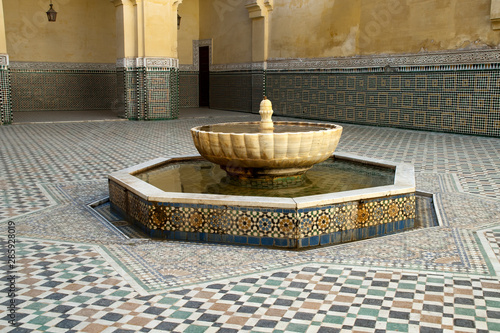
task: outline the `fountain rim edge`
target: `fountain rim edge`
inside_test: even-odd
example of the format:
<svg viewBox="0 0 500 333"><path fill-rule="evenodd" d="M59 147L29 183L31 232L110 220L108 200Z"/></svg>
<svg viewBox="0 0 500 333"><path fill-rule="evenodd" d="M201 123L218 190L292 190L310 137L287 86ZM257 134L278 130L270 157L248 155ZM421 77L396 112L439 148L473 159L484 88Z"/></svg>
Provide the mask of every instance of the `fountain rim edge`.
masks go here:
<svg viewBox="0 0 500 333"><path fill-rule="evenodd" d="M250 125L257 125L261 124L261 121L254 121L250 122L231 122L211 124L202 125L191 128L191 133L218 133L223 134L246 135L256 136L261 135L297 135L302 134L310 132L309 131L297 132L291 132L269 133L238 133L232 132L212 131L202 130L201 128L208 126L226 126L239 124ZM343 127L339 125L331 123L315 123L311 122L289 121L274 121L273 124L274 126L279 125L298 125L306 127L323 127L325 128L317 131L319 132L342 131Z"/></svg>

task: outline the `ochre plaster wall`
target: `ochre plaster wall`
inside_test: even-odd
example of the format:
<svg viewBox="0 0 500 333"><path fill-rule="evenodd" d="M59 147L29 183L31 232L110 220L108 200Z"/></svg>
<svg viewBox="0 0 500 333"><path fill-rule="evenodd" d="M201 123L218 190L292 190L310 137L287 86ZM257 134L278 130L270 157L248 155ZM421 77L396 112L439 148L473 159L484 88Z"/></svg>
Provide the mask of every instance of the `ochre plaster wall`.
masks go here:
<svg viewBox="0 0 500 333"><path fill-rule="evenodd" d="M0 54L6 54L7 52L5 28L4 17L3 9L2 0L0 0Z"/></svg>
<svg viewBox="0 0 500 333"><path fill-rule="evenodd" d="M172 1L160 0L146 0L148 1L137 2L138 49L138 57L168 57L177 58L177 26L176 21L177 13L176 8L172 5Z"/></svg>
<svg viewBox="0 0 500 333"><path fill-rule="evenodd" d="M178 55L180 64L193 64L193 40L199 40L200 32L200 26L199 22L200 16L199 0L184 0L178 9L178 12L181 17L181 25L178 31Z"/></svg>
<svg viewBox="0 0 500 333"><path fill-rule="evenodd" d="M58 12L57 21L48 23L45 13L48 9L48 1L36 0L9 0L3 2L6 29L7 49L11 61L48 62L105 63L114 63L116 59L116 42L115 7L110 1L96 0L77 1L67 0L54 0L54 9Z"/></svg>
<svg viewBox="0 0 500 333"><path fill-rule="evenodd" d="M490 0L278 0L274 0L274 9L271 14L270 43L269 58L298 58L339 57L359 55L402 53L414 53L422 51L435 51L485 47L496 47L500 42L500 33L491 29L490 14Z"/></svg>
<svg viewBox="0 0 500 333"><path fill-rule="evenodd" d="M242 63L252 62L252 43L251 36L252 27L248 12L244 5L244 1L226 0L202 0L200 3L200 39L213 39L213 47L212 52L213 60L213 64Z"/></svg>

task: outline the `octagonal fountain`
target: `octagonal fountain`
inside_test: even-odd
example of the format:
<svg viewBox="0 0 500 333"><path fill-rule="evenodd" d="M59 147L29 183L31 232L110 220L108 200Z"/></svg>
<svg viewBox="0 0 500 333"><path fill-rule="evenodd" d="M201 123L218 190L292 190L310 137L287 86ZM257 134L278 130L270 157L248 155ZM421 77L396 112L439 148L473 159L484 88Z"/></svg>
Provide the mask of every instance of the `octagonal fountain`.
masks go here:
<svg viewBox="0 0 500 333"><path fill-rule="evenodd" d="M238 244L295 249L342 243L384 235L413 228L415 216L415 186L413 166L405 164L398 164L346 154L334 153L342 132L342 127L332 124L295 122L271 122L272 104L266 98L261 104L262 121L258 122L228 123L196 127L191 130L194 143L201 156L192 156L160 158L108 175L111 207L151 236L175 240Z"/></svg>

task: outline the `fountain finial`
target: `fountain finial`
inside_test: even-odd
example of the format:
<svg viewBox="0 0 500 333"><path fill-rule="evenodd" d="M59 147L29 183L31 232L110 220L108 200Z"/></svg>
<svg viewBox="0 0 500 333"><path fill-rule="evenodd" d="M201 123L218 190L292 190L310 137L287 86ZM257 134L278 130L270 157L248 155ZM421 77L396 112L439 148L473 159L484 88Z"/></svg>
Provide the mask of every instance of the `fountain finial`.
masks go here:
<svg viewBox="0 0 500 333"><path fill-rule="evenodd" d="M261 120L260 127L261 132L266 133L268 132L271 133L273 132L274 126L271 118L273 113L272 106L272 104L270 100L269 101L265 95L264 98L260 104L260 110L259 112L261 116Z"/></svg>

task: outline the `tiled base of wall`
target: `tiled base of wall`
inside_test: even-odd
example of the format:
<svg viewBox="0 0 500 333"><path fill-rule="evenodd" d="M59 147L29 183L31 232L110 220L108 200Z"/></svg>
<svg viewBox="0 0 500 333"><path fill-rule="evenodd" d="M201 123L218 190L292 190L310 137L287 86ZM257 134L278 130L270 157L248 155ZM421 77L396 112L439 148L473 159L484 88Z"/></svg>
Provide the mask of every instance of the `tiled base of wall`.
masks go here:
<svg viewBox="0 0 500 333"><path fill-rule="evenodd" d="M12 107L15 112L27 111L62 110L85 110L114 109L116 102L116 98L117 76L115 71L85 70L43 70L11 69L10 72L11 77Z"/></svg>
<svg viewBox="0 0 500 333"><path fill-rule="evenodd" d="M181 71L179 74L179 99L180 107L199 107L199 77L198 72L193 72Z"/></svg>
<svg viewBox="0 0 500 333"><path fill-rule="evenodd" d="M267 71L266 88L269 99L273 101L274 114L280 115L371 125L492 136L500 137L500 71L496 70L458 71L448 71L389 73L336 73L325 71L296 72L292 71Z"/></svg>
<svg viewBox="0 0 500 333"><path fill-rule="evenodd" d="M240 71L238 72L210 72L210 107L216 109L252 112L252 72L246 71Z"/></svg>

